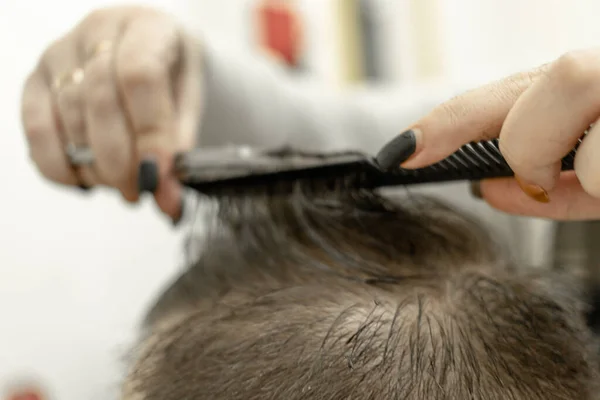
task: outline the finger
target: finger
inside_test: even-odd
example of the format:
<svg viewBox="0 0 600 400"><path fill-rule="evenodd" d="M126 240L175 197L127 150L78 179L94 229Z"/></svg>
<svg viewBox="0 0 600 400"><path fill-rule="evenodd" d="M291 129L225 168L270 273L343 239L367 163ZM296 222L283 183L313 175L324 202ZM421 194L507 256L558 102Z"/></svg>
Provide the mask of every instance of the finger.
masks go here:
<svg viewBox="0 0 600 400"><path fill-rule="evenodd" d="M138 197L136 178L136 160L133 139L117 86L115 67L115 62L117 41L124 22L124 15L121 19L115 18L97 18L94 24L89 24L87 29L83 29L80 35L81 39L80 45L86 57L84 70L85 76L83 84L84 109L88 135L91 147L95 155L95 168L101 179L109 185L118 188L128 201L136 201Z"/></svg>
<svg viewBox="0 0 600 400"><path fill-rule="evenodd" d="M167 159L177 150L177 123L171 76L173 69L179 58L180 44L180 37L176 26L163 16L148 14L132 20L129 24L118 47L116 57L116 73L125 108L136 139L138 155L141 159L151 156L158 162L161 179L167 172Z"/></svg>
<svg viewBox="0 0 600 400"><path fill-rule="evenodd" d="M74 145L77 147L87 147L89 142L86 133L86 127L83 109L81 84L84 78L84 71L81 67L70 66L72 73L68 76L63 78L64 80L59 87L54 89L54 95L58 113L61 122L62 132L66 143ZM92 187L100 183L93 170L88 166L83 165L71 168L75 168L81 184L87 187Z"/></svg>
<svg viewBox="0 0 600 400"><path fill-rule="evenodd" d="M505 120L500 136L500 149L510 166L518 177L525 191L550 192L554 187L560 173L561 160L575 145L584 132L600 113L600 52L590 50L565 55L550 66L544 79L539 79L519 98Z"/></svg>
<svg viewBox="0 0 600 400"><path fill-rule="evenodd" d="M577 151L575 159L575 171L583 189L589 194L594 197L600 199L600 157L597 155L600 148L600 126L597 122L591 127Z"/></svg>
<svg viewBox="0 0 600 400"><path fill-rule="evenodd" d="M426 166L441 160L454 152L461 146L469 142L494 138L498 136L505 118L514 104L524 91L544 73L546 67L544 66L536 70L520 73L475 89L458 96L434 108L431 112L409 127L409 129L385 146L377 157L383 168L391 168L400 164L405 168L417 168Z"/></svg>
<svg viewBox="0 0 600 400"><path fill-rule="evenodd" d="M163 16L149 14L131 21L123 37L118 50L116 70L123 100L135 136L138 156L145 164L156 165L158 186L154 187L139 187L152 191L158 204L162 210L173 217L179 213L178 208L181 202L180 193L175 182L169 175L173 155L183 145L179 140L179 124L174 95L176 91L172 78L178 68L182 49L181 36L176 26L169 20ZM140 182L149 181L143 177L137 177Z"/></svg>
<svg viewBox="0 0 600 400"><path fill-rule="evenodd" d="M188 38L184 42L186 47L185 54L186 61L181 67L178 80L175 81L175 87L178 119L178 150L185 150L193 148L197 139L202 88L201 59L201 52L195 40ZM169 173L161 182L155 193L156 202L163 211L172 217L174 221L179 220L183 212L182 201L182 192L180 183ZM167 165L171 164L174 159L170 158ZM171 166L166 169L171 170Z"/></svg>
<svg viewBox="0 0 600 400"><path fill-rule="evenodd" d="M585 192L573 171L562 173L552 195L552 201L547 203L540 203L531 198L522 191L517 181L512 178L505 178L482 181L480 188L481 196L494 208L511 214L560 220L587 220L600 218L600 200Z"/></svg>
<svg viewBox="0 0 600 400"><path fill-rule="evenodd" d="M181 218L183 211L183 190L178 180L171 176L167 176L166 178L161 180L155 194L155 200L158 206L165 214L169 215L174 223L177 223Z"/></svg>
<svg viewBox="0 0 600 400"><path fill-rule="evenodd" d="M22 121L29 148L30 155L42 175L49 179L63 184L76 185L78 180L65 156L58 126L53 107L53 101L49 87L43 74L38 70L31 75L26 82L23 93L21 111Z"/></svg>

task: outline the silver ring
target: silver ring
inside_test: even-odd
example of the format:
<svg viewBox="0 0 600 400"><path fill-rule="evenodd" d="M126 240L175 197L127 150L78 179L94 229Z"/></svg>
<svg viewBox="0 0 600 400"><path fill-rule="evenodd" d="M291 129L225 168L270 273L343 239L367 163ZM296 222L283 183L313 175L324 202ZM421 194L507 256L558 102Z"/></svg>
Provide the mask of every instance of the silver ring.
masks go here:
<svg viewBox="0 0 600 400"><path fill-rule="evenodd" d="M94 164L94 155L92 151L89 147L85 146L79 146L72 143L68 143L65 150L70 163L74 166L88 166Z"/></svg>

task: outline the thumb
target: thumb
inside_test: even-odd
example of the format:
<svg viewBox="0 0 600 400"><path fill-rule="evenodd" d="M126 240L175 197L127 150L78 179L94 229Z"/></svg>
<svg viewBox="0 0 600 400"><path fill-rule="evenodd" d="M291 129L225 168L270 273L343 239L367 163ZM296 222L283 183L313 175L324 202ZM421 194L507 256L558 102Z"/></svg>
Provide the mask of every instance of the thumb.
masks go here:
<svg viewBox="0 0 600 400"><path fill-rule="evenodd" d="M515 178L490 179L475 183L472 191L475 196L482 199L494 208L510 214L559 220L587 220L600 218L600 200L585 192L573 171L562 173L553 191L552 202L540 203L524 193Z"/></svg>

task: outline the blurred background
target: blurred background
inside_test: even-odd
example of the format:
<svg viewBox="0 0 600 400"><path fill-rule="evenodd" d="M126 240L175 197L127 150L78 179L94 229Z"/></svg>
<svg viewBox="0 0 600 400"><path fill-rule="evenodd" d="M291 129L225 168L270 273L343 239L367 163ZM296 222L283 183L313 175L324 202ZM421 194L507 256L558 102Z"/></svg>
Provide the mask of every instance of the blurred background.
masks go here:
<svg viewBox="0 0 600 400"><path fill-rule="evenodd" d="M173 228L156 210L148 198L137 206L126 206L115 193L99 190L88 196L44 182L28 159L19 118L20 87L46 45L73 27L86 14L96 8L120 3L97 0L11 1L0 1L0 176L1 180L0 217L0 390L15 379L39 377L58 399L114 399L122 369L123 359L133 339L141 313L160 287L182 266L182 239L187 232ZM595 46L600 40L600 2L592 0L573 2L549 0L287 0L291 14L277 13L255 0L156 0L141 2L175 14L190 29L215 46L279 57L297 74L303 74L339 91L358 85L402 86L417 91L444 86L481 83L546 62L571 49ZM529 221L533 237L548 235L554 225L547 221ZM299 26L303 37L299 47L290 34L290 22ZM531 250L542 257L551 251L548 246L536 247L532 240Z"/></svg>

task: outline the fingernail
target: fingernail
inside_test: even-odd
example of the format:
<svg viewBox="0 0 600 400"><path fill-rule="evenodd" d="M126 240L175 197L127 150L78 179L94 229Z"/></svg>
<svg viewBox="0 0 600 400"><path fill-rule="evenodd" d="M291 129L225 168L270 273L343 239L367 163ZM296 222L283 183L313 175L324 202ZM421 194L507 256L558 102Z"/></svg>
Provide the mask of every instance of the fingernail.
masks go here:
<svg viewBox="0 0 600 400"><path fill-rule="evenodd" d="M139 166L138 181L138 188L140 194L146 192L154 193L158 187L159 179L159 171L157 162L153 159L145 159L141 161Z"/></svg>
<svg viewBox="0 0 600 400"><path fill-rule="evenodd" d="M526 183L525 181L520 178L516 176L515 178L520 187L523 192L531 198L539 202L544 203L548 203L550 200L547 192L539 185Z"/></svg>
<svg viewBox="0 0 600 400"><path fill-rule="evenodd" d="M185 202L183 197L182 196L181 202L179 215L175 218L172 221L173 226L175 227L182 221L185 211Z"/></svg>
<svg viewBox="0 0 600 400"><path fill-rule="evenodd" d="M475 198L479 199L483 199L483 196L481 190L481 185L480 181L472 181L470 184L470 189L471 195Z"/></svg>
<svg viewBox="0 0 600 400"><path fill-rule="evenodd" d="M417 137L420 133L417 129L412 129L404 132L397 136L385 145L379 152L376 157L376 161L383 170L388 170L399 166L410 158L416 152Z"/></svg>

